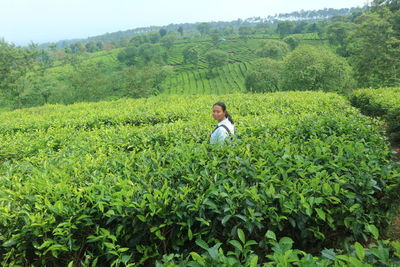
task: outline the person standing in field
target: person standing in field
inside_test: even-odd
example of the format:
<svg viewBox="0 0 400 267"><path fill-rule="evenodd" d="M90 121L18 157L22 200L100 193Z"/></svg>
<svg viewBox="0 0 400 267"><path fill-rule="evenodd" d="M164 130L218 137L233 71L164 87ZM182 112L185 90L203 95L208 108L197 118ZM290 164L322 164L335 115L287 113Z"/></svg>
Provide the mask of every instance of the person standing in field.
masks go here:
<svg viewBox="0 0 400 267"><path fill-rule="evenodd" d="M234 122L232 118L228 112L225 104L221 102L218 102L213 105L212 114L214 118L214 119L218 121L218 123L216 127L210 136L210 143L213 144L223 144L226 137L227 137L231 134L234 134Z"/></svg>

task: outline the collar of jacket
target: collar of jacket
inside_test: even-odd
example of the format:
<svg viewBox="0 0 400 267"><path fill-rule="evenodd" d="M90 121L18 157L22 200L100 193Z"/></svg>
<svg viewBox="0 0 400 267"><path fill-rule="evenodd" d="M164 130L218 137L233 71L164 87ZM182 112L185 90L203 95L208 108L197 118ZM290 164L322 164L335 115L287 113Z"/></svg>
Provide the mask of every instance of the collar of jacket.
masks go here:
<svg viewBox="0 0 400 267"><path fill-rule="evenodd" d="M216 125L219 126L223 124L227 124L225 123L229 120L228 119L224 119L226 120L223 120Z"/></svg>

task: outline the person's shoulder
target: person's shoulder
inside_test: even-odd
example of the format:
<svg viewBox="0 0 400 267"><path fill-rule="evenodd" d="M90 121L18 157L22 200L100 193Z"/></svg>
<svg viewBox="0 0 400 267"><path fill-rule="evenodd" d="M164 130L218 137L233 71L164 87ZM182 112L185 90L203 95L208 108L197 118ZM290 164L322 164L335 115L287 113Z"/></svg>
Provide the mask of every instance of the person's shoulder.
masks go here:
<svg viewBox="0 0 400 267"><path fill-rule="evenodd" d="M224 119L226 120L221 121L221 125L231 125L231 121L230 123L229 119Z"/></svg>
<svg viewBox="0 0 400 267"><path fill-rule="evenodd" d="M232 124L224 124L220 126L219 129L221 129L222 132L228 134L233 132L233 128Z"/></svg>
<svg viewBox="0 0 400 267"><path fill-rule="evenodd" d="M228 121L223 124L229 128L234 128L234 124L232 123L228 120L226 120Z"/></svg>

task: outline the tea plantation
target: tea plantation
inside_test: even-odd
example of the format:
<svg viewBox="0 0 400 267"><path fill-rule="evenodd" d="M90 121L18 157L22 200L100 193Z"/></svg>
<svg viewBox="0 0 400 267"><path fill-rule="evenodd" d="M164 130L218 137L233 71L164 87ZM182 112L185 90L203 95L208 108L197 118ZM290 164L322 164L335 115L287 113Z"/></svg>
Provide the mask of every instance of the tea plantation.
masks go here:
<svg viewBox="0 0 400 267"><path fill-rule="evenodd" d="M392 161L387 139L381 122L363 115L343 97L333 93L313 92L281 92L270 94L235 94L215 96L163 95L146 99L123 99L107 102L73 104L68 106L50 105L2 113L0 121L0 262L2 266L269 266L396 266L400 259L400 243L396 241L377 241L389 224L388 218L399 200L400 166ZM209 145L208 136L216 124L211 115L211 106L217 101L225 101L235 121L236 137L224 145Z"/></svg>
<svg viewBox="0 0 400 267"><path fill-rule="evenodd" d="M395 142L400 142L400 88L382 88L378 89L362 89L356 90L351 94L350 99L352 105L360 109L362 112L364 114L375 117L380 117L386 122L389 133Z"/></svg>

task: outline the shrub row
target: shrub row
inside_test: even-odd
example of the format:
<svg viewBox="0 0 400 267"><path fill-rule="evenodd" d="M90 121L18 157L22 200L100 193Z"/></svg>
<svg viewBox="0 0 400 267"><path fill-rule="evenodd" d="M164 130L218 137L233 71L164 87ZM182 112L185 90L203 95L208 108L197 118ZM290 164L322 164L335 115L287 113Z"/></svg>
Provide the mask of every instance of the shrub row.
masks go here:
<svg viewBox="0 0 400 267"><path fill-rule="evenodd" d="M380 117L386 121L388 125L388 131L398 138L400 138L400 88L381 88L379 89L360 89L353 92L350 96L350 100L353 106L360 108L363 113L367 115L372 116Z"/></svg>

